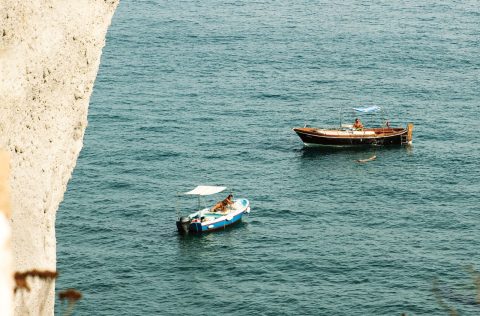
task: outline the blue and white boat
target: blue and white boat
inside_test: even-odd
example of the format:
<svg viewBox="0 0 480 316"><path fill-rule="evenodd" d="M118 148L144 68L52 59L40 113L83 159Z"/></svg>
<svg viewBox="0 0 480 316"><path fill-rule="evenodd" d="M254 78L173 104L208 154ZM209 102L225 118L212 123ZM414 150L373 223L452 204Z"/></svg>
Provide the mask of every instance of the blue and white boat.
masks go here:
<svg viewBox="0 0 480 316"><path fill-rule="evenodd" d="M183 234L208 232L222 229L242 220L243 215L250 213L250 204L248 200L243 198L234 199L230 199L231 195L224 200L211 207L200 209L200 200L201 196L206 196L215 194L224 191L227 187L213 186L197 186L196 188L183 194L190 195L198 195L199 207L198 211L187 216L179 216L176 223L179 233Z"/></svg>

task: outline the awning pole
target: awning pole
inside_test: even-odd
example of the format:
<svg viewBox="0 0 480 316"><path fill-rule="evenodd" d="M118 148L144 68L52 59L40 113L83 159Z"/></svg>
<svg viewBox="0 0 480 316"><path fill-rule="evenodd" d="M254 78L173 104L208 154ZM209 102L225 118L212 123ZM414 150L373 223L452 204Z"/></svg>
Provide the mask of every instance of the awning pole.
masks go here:
<svg viewBox="0 0 480 316"><path fill-rule="evenodd" d="M175 209L177 217L178 218L180 218L179 203L179 199L180 193L177 192Z"/></svg>

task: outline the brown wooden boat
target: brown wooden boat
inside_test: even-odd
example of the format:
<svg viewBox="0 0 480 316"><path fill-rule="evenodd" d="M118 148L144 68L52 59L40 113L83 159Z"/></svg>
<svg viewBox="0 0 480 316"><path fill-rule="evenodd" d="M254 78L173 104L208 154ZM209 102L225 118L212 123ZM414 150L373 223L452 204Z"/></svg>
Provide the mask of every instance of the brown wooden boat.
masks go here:
<svg viewBox="0 0 480 316"><path fill-rule="evenodd" d="M319 146L344 147L373 146L396 145L407 145L412 144L413 124L409 123L406 128L398 127L399 128L386 127L355 129L348 127L344 127L336 129L329 129L309 127L297 128L293 128L306 147Z"/></svg>

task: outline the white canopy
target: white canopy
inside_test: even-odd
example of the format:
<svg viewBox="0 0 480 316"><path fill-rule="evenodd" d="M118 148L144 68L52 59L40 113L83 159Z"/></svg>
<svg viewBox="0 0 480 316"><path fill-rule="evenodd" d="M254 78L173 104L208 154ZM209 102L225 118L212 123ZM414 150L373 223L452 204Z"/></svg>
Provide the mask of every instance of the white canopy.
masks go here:
<svg viewBox="0 0 480 316"><path fill-rule="evenodd" d="M183 193L189 195L199 195L203 196L206 195L210 195L218 193L223 191L227 188L226 187L214 186L197 186L196 188L188 192Z"/></svg>
<svg viewBox="0 0 480 316"><path fill-rule="evenodd" d="M380 110L380 107L378 106L369 106L371 107L359 108L353 108L355 111L360 112L367 113L376 112Z"/></svg>

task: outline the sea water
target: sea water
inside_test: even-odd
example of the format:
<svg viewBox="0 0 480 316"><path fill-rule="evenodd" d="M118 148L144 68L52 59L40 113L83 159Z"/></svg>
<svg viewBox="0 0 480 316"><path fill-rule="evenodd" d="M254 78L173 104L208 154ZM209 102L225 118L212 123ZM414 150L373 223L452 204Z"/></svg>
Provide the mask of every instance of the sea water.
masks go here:
<svg viewBox="0 0 480 316"><path fill-rule="evenodd" d="M480 315L471 270L480 271L480 210L479 205L480 5L478 1L210 1L124 1L120 3L107 37L89 111L89 122L82 151L57 216L58 290L74 287L84 294L75 308L75 315L401 315L446 315L446 304L464 315ZM306 150L291 128L305 125L328 126L354 122L352 107L382 106L381 116L360 116L366 126L378 125L387 116L394 127L414 123L413 146L356 150ZM251 200L252 212L239 226L199 237L179 236L175 227L176 211L186 215L197 207L197 199L177 195L200 185L227 185L228 191L201 203L213 203L230 193ZM355 161L377 155L376 161L360 164ZM58 315L63 305L57 304Z"/></svg>

